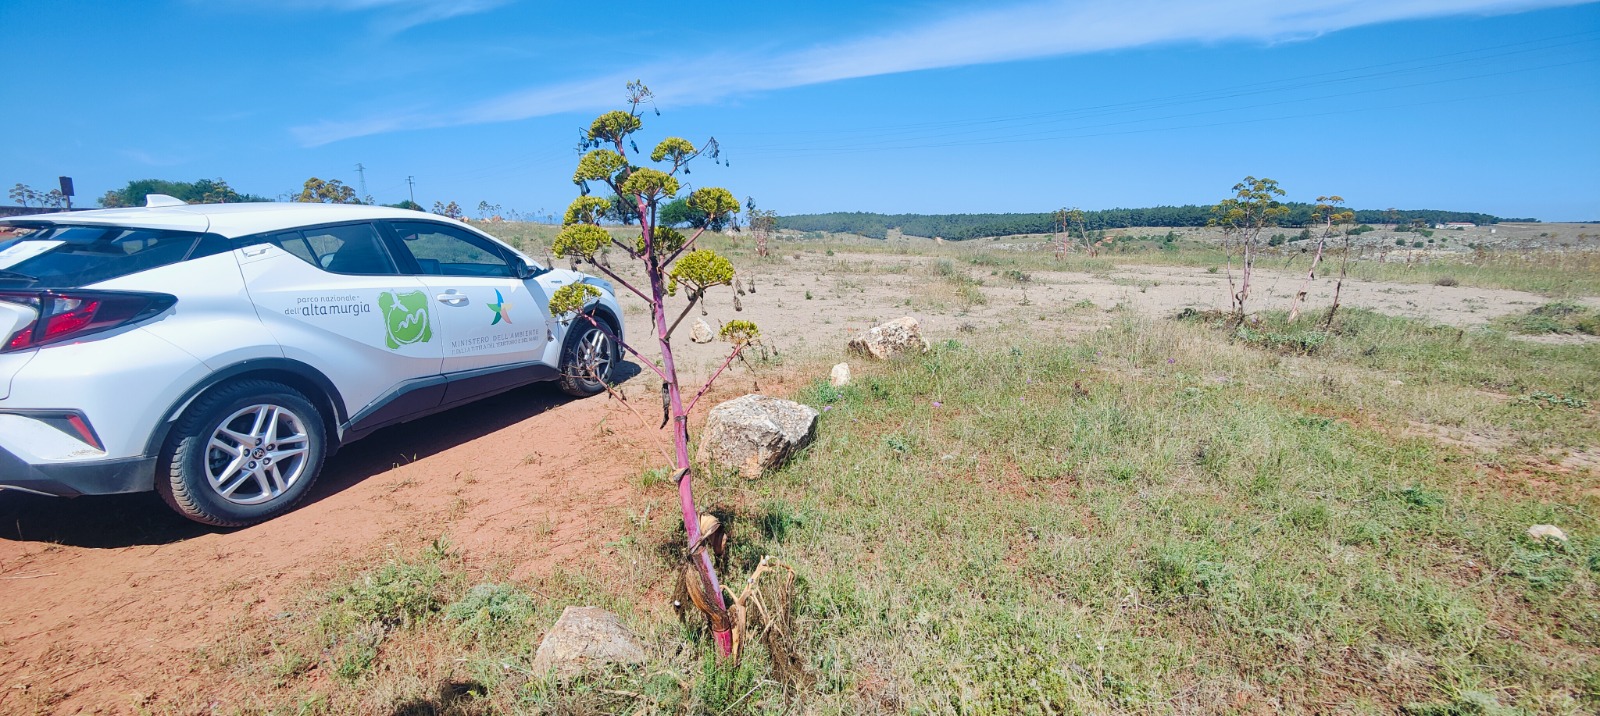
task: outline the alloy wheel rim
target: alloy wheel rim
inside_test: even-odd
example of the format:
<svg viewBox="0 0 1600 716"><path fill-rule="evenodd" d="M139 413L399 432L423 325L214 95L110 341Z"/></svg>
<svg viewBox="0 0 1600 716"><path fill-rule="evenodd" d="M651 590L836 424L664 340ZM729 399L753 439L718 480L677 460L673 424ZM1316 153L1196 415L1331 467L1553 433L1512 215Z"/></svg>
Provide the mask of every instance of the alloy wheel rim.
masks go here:
<svg viewBox="0 0 1600 716"><path fill-rule="evenodd" d="M612 360L612 354L609 337L600 329L591 327L580 339L578 355L578 366L582 372L581 377L592 382L604 382L609 376Z"/></svg>
<svg viewBox="0 0 1600 716"><path fill-rule="evenodd" d="M255 505L274 500L299 483L306 471L310 444L304 421L291 410L273 404L257 404L238 410L218 425L207 444L204 463L208 484L216 495L229 502L241 505Z"/></svg>

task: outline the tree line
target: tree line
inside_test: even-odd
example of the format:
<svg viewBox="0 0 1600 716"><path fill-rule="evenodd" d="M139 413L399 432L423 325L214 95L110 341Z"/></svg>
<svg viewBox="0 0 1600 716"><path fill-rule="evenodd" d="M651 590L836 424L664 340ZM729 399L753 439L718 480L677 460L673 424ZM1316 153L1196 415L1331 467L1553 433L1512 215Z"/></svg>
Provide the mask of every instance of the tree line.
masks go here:
<svg viewBox="0 0 1600 716"><path fill-rule="evenodd" d="M1061 231L1058 213L918 214L884 214L872 212L835 212L777 217L777 229L848 233L884 240L893 229L909 235L959 240L1012 235L1053 233ZM156 179L130 180L124 188L107 191L97 202L106 208L144 206L148 194L166 194L192 204L266 202L273 198L235 191L222 177L191 182ZM1211 205L1186 205L1082 211L1076 227L1079 232L1139 227L1202 227L1213 217ZM1404 226L1466 221L1481 225L1505 222L1537 222L1531 218L1504 218L1484 213L1425 209L1355 210L1356 223ZM377 204L371 196L361 197L340 179L308 178L300 192L279 197L295 202ZM662 205L659 219L662 226L701 228L720 231L733 224L727 217L711 217L681 199ZM43 192L19 183L9 192L12 201L22 206L65 208L65 199L58 190ZM1301 228L1316 224L1316 204L1285 202L1287 213L1276 226ZM627 226L638 222L637 212L628 202L613 200L603 219ZM467 214L458 203L436 201L431 213L461 219ZM485 201L478 204L480 219L502 214L502 206ZM425 207L406 200L385 206L423 211ZM521 212L505 211L513 221L521 218Z"/></svg>
<svg viewBox="0 0 1600 716"><path fill-rule="evenodd" d="M272 200L266 197L236 191L222 178L210 179L200 179L194 182L153 179L130 180L125 187L108 191L98 200L101 206L108 208L144 206L148 194L164 194L193 204L263 202Z"/></svg>
<svg viewBox="0 0 1600 716"><path fill-rule="evenodd" d="M191 204L272 202L274 198L235 191L224 178L207 179L203 178L192 182L157 179L130 180L124 187L107 191L97 201L103 208L143 207L150 194L161 194L171 196ZM280 199L306 203L376 204L371 196L359 197L355 189L336 179L323 180L316 176L305 180L299 193L280 195ZM59 191L40 192L20 183L10 191L11 199L22 206L38 205L49 208L64 208L65 202ZM434 213L461 219L465 214L453 200L447 204L436 202ZM383 206L423 211L423 207L409 200ZM481 202L479 211L500 210L499 206Z"/></svg>
<svg viewBox="0 0 1600 716"><path fill-rule="evenodd" d="M957 240L1011 235L1052 233L1058 229L1058 218L1054 212L989 214L884 214L869 212L834 212L783 216L778 219L779 229L855 234L884 240L892 229L909 235ZM1082 226L1089 231L1138 227L1203 227L1214 217L1211 205L1186 205L1082 211ZM1470 222L1481 225L1505 222L1537 222L1530 218L1504 218L1484 213L1425 209L1355 210L1355 222L1369 224L1409 224L1420 221L1429 225L1446 222ZM1276 225L1294 227L1307 227L1316 224L1317 205L1308 203L1288 202L1282 205L1289 211Z"/></svg>

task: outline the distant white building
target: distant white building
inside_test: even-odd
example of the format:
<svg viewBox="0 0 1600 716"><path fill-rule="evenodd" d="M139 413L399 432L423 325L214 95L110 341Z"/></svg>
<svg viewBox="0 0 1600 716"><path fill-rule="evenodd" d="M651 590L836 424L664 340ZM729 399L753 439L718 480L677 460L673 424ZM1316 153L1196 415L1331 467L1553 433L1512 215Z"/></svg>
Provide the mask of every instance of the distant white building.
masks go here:
<svg viewBox="0 0 1600 716"><path fill-rule="evenodd" d="M1461 229L1476 228L1476 224L1471 222L1447 222L1435 224L1434 228L1439 230L1454 229Z"/></svg>

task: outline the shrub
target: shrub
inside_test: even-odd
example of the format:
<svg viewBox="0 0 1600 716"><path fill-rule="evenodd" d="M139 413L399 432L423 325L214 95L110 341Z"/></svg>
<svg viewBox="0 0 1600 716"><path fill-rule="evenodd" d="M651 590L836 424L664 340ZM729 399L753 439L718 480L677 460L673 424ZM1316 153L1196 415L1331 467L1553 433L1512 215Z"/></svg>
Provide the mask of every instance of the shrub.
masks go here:
<svg viewBox="0 0 1600 716"><path fill-rule="evenodd" d="M1444 505L1444 499L1437 494L1418 485L1413 485L1399 491L1398 496L1402 502L1416 509L1432 511Z"/></svg>
<svg viewBox="0 0 1600 716"><path fill-rule="evenodd" d="M1313 354L1327 342L1327 334L1320 330L1311 329L1282 332L1256 330L1242 325L1236 331L1236 338L1245 342L1275 351L1307 355Z"/></svg>
<svg viewBox="0 0 1600 716"><path fill-rule="evenodd" d="M1534 308L1522 315L1505 317L1498 322L1513 332L1532 335L1553 334L1575 334L1600 335L1600 311L1595 311L1574 303L1564 302L1554 302Z"/></svg>
<svg viewBox="0 0 1600 716"><path fill-rule="evenodd" d="M1530 310L1529 315L1546 316L1556 318L1562 318L1585 312L1582 306L1565 302L1553 302Z"/></svg>
<svg viewBox="0 0 1600 716"><path fill-rule="evenodd" d="M457 635L480 640L520 628L528 622L536 606L529 595L508 584L483 583L475 586L459 600L449 605L444 611L444 618L455 623Z"/></svg>
<svg viewBox="0 0 1600 716"><path fill-rule="evenodd" d="M1445 276L1439 278L1434 281L1434 285L1444 287L1454 287L1459 285L1459 281L1455 278L1450 276Z"/></svg>
<svg viewBox="0 0 1600 716"><path fill-rule="evenodd" d="M391 630L409 627L424 620L440 608L445 577L438 558L416 562L393 561L334 589L325 596L327 603L316 622L334 666L334 673L343 680L352 681L366 673L378 663L381 647Z"/></svg>
<svg viewBox="0 0 1600 716"><path fill-rule="evenodd" d="M392 562L334 590L329 596L330 608L324 618L325 626L334 627L378 623L387 627L411 625L438 610L441 604L438 592L443 580L443 571L435 561L419 563Z"/></svg>
<svg viewBox="0 0 1600 716"><path fill-rule="evenodd" d="M1541 407L1551 406L1556 407L1564 407L1576 409L1585 409L1590 405L1589 401L1581 398L1571 396L1554 394L1544 391L1535 391L1518 399L1519 403Z"/></svg>
<svg viewBox="0 0 1600 716"><path fill-rule="evenodd" d="M1207 545L1183 542L1160 544L1147 553L1143 581L1147 593L1157 600L1208 595L1226 584L1228 577L1228 570Z"/></svg>

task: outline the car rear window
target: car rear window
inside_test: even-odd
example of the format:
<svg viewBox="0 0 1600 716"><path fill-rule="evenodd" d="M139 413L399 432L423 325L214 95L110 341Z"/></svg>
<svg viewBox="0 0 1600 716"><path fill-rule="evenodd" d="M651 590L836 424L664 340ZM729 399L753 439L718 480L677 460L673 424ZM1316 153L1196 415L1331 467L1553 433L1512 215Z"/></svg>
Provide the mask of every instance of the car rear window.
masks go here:
<svg viewBox="0 0 1600 716"><path fill-rule="evenodd" d="M266 242L276 245L306 262L333 273L357 275L392 275L397 273L395 265L374 226L365 223L330 226L278 233L265 237Z"/></svg>
<svg viewBox="0 0 1600 716"><path fill-rule="evenodd" d="M69 288L80 287L172 264L191 258L227 250L227 240L212 235L143 228L93 226L50 226L13 240L0 242L0 286L50 288Z"/></svg>

